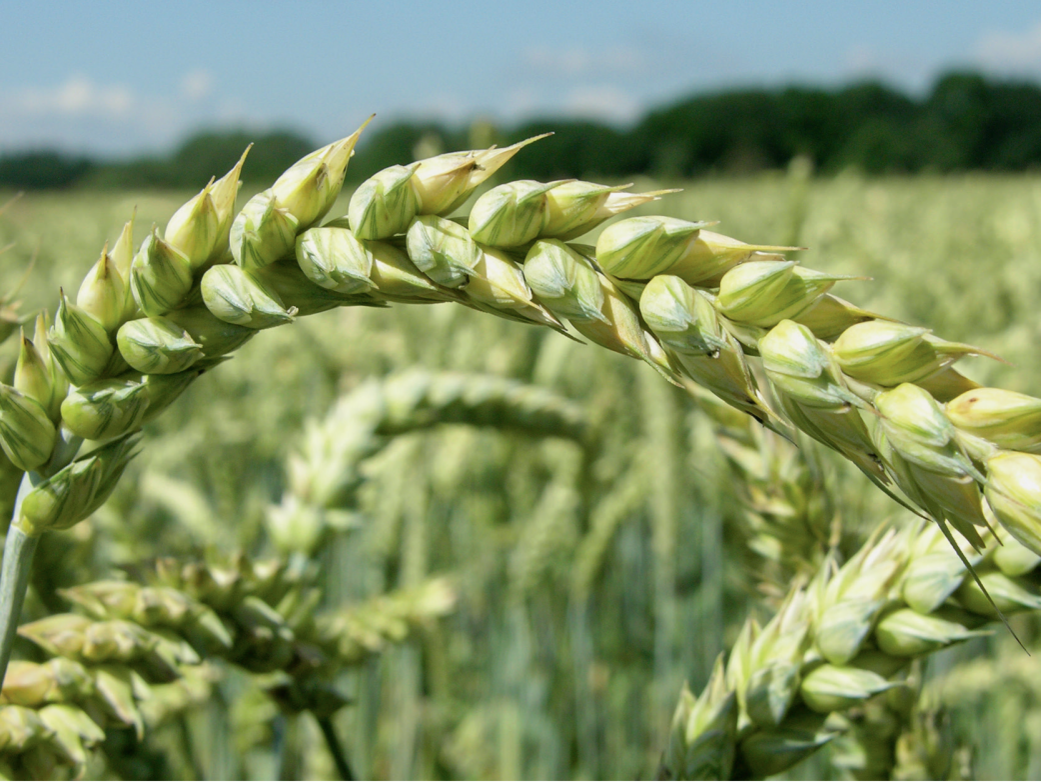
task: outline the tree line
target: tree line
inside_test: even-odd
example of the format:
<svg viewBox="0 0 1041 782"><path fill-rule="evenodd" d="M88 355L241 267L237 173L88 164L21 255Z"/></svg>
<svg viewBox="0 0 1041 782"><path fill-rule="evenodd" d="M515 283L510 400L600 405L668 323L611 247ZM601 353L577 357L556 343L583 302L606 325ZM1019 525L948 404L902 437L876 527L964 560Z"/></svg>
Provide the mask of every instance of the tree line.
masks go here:
<svg viewBox="0 0 1041 782"><path fill-rule="evenodd" d="M818 172L829 173L852 167L870 174L965 171L1022 171L1041 167L1041 86L1032 82L996 80L971 71L943 74L928 93L918 98L876 81L860 82L832 89L796 85L775 89L737 89L697 94L652 110L627 129L596 122L536 117L517 126L496 128L483 121L464 129L435 123L402 122L368 129L347 177L359 181L384 167L440 151L509 143L552 130L555 136L528 149L511 164L510 177L546 180L573 177L623 178L643 174L671 180L715 173L743 173L782 168L797 156L809 158ZM109 162L47 149L0 155L0 188L111 187L195 188L215 173L230 169L248 143L255 142L244 176L256 184L269 183L291 163L318 145L294 131L254 134L243 131L196 133L168 156Z"/></svg>

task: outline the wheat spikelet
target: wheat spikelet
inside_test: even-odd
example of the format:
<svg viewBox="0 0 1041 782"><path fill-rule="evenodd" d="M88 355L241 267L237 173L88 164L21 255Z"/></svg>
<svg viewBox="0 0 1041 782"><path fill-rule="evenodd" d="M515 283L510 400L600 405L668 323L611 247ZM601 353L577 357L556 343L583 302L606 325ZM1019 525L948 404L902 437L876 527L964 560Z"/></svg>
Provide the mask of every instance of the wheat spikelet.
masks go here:
<svg viewBox="0 0 1041 782"><path fill-rule="evenodd" d="M908 779L973 779L969 764L968 747L956 747L948 713L931 698L922 696L921 665L917 661L901 687L893 689L844 714L845 732L832 742L832 763L850 778L863 780L883 778Z"/></svg>
<svg viewBox="0 0 1041 782"><path fill-rule="evenodd" d="M745 544L754 557L748 567L749 579L764 592L779 598L797 578L808 579L817 571L828 551L840 542L842 535L840 520L825 482L821 464L812 458L812 447L800 448L776 434L756 425L752 418L739 412L701 387L691 387L690 391L700 409L710 421L715 442L725 459L725 469L741 507L734 524L745 535Z"/></svg>

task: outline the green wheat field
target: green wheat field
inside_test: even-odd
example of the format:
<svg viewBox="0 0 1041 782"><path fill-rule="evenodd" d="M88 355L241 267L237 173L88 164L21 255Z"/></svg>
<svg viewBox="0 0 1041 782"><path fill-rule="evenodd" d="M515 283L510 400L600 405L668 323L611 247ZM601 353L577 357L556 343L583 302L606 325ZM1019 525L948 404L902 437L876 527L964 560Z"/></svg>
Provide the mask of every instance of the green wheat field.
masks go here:
<svg viewBox="0 0 1041 782"><path fill-rule="evenodd" d="M350 700L332 719L357 776L394 779L647 778L655 776L683 682L698 693L749 613L768 620L790 573L756 545L747 520L747 503L703 410L646 365L551 333L447 304L338 309L267 332L195 383L164 417L146 427L142 450L104 509L69 532L48 536L38 554L37 573L22 622L70 609L57 590L128 572L158 557L225 559L232 554L303 556L270 519L291 482L287 462L337 400L368 383L411 369L488 374L535 385L575 404L592 434L584 440L453 422L395 436L358 464L357 490L313 552L323 608L349 606L444 575L454 598L435 616L415 622L340 674L333 684ZM965 176L867 179L852 173L817 180L796 164L792 170L750 178L638 183L635 189L684 188L640 213L719 221L718 231L747 242L806 246L796 257L814 269L873 278L840 283L833 292L866 308L996 352L1008 363L968 358L958 368L978 382L1036 395L1041 391L1041 176ZM1032 657L1002 628L931 657L914 673L920 692L910 723L885 722L886 694L846 717L848 733L788 773L789 778L851 778L864 751L898 752L905 734L930 723L949 762L945 778L1041 778L1041 621L1028 613L1011 623ZM157 716L140 741L131 729L111 732L90 770L116 778L331 778L337 773L313 717L280 710L263 677L217 661L197 695ZM27 193L0 214L0 294L14 290L35 258L27 279L15 296L23 314L54 306L59 288L71 291L135 210L138 241L153 222L161 225L192 193L110 192ZM908 525L912 518L833 454L809 445L813 497L830 525L819 546L850 554L882 524ZM0 378L9 381L16 356L16 339L0 344ZM39 650L23 641L14 656L38 660ZM346 213L348 192L329 215Z"/></svg>

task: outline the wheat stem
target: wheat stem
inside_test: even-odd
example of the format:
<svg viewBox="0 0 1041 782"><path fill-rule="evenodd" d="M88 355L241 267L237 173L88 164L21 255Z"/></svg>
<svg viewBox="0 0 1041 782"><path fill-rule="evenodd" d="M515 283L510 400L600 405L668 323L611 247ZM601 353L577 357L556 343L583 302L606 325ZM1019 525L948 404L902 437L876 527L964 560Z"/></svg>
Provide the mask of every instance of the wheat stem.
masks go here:
<svg viewBox="0 0 1041 782"><path fill-rule="evenodd" d="M32 562L39 538L35 536L29 536L13 523L9 529L4 549L2 570L0 570L0 618L3 622L0 632L0 683L5 675L16 635L18 622L30 578Z"/></svg>
<svg viewBox="0 0 1041 782"><path fill-rule="evenodd" d="M341 780L354 780L355 778L342 744L335 730L331 717L325 716L318 716L317 722L333 760L338 773Z"/></svg>

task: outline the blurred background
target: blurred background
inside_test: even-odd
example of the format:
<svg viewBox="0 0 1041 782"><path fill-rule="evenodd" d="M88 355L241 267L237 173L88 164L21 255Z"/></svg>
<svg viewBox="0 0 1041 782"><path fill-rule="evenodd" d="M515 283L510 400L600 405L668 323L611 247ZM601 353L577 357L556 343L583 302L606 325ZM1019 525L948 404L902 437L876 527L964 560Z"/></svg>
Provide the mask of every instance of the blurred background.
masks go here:
<svg viewBox="0 0 1041 782"><path fill-rule="evenodd" d="M647 2L606 11L602 3L525 4L184 3L0 4L0 204L25 191L0 214L0 292L24 316L54 306L59 286L71 290L135 210L139 239L252 144L240 204L309 150L348 134L373 112L333 216L344 214L352 187L386 165L555 132L522 152L496 180L576 178L684 189L642 212L720 221L719 231L749 242L806 246L799 260L814 269L873 277L835 291L860 305L998 352L1009 364L972 359L961 370L978 381L1036 395L1041 388L1037 295L1041 286L1041 15L1035 3L872 4ZM682 683L697 692L749 613L767 619L792 581L813 572L829 549L849 557L880 524L906 524L908 516L837 459L807 443L802 456L759 434L738 436L644 365L529 327L446 305L327 312L266 333L196 383L146 434L143 448L107 507L74 531L50 537L25 618L68 609L57 589L131 573L160 556L225 563L234 552L307 564L324 612L362 606L380 615L379 599L446 583L439 600L370 635L331 681L350 702L334 718L355 773L381 778L628 778L654 775ZM166 711L142 741L129 729L105 742L102 772L124 778L327 778L337 773L316 722L273 698L269 681L220 663L200 694ZM1041 672L1004 631L937 655L914 674L922 689L916 720L934 725L945 777L1041 777ZM387 394L384 381L418 369L437 379L445 371L512 380L541 389L566 416L518 433L515 419L482 416L463 403L396 429L388 424L362 448L335 403ZM306 455L318 433L342 447L339 493L316 519L285 513L286 498L307 493ZM794 770L790 778L863 777L856 753L871 742L853 734ZM1038 621L1020 616L1014 628L1030 649L1041 650ZM891 750L911 727L890 717L878 731ZM10 380L14 339L0 345L0 375Z"/></svg>

